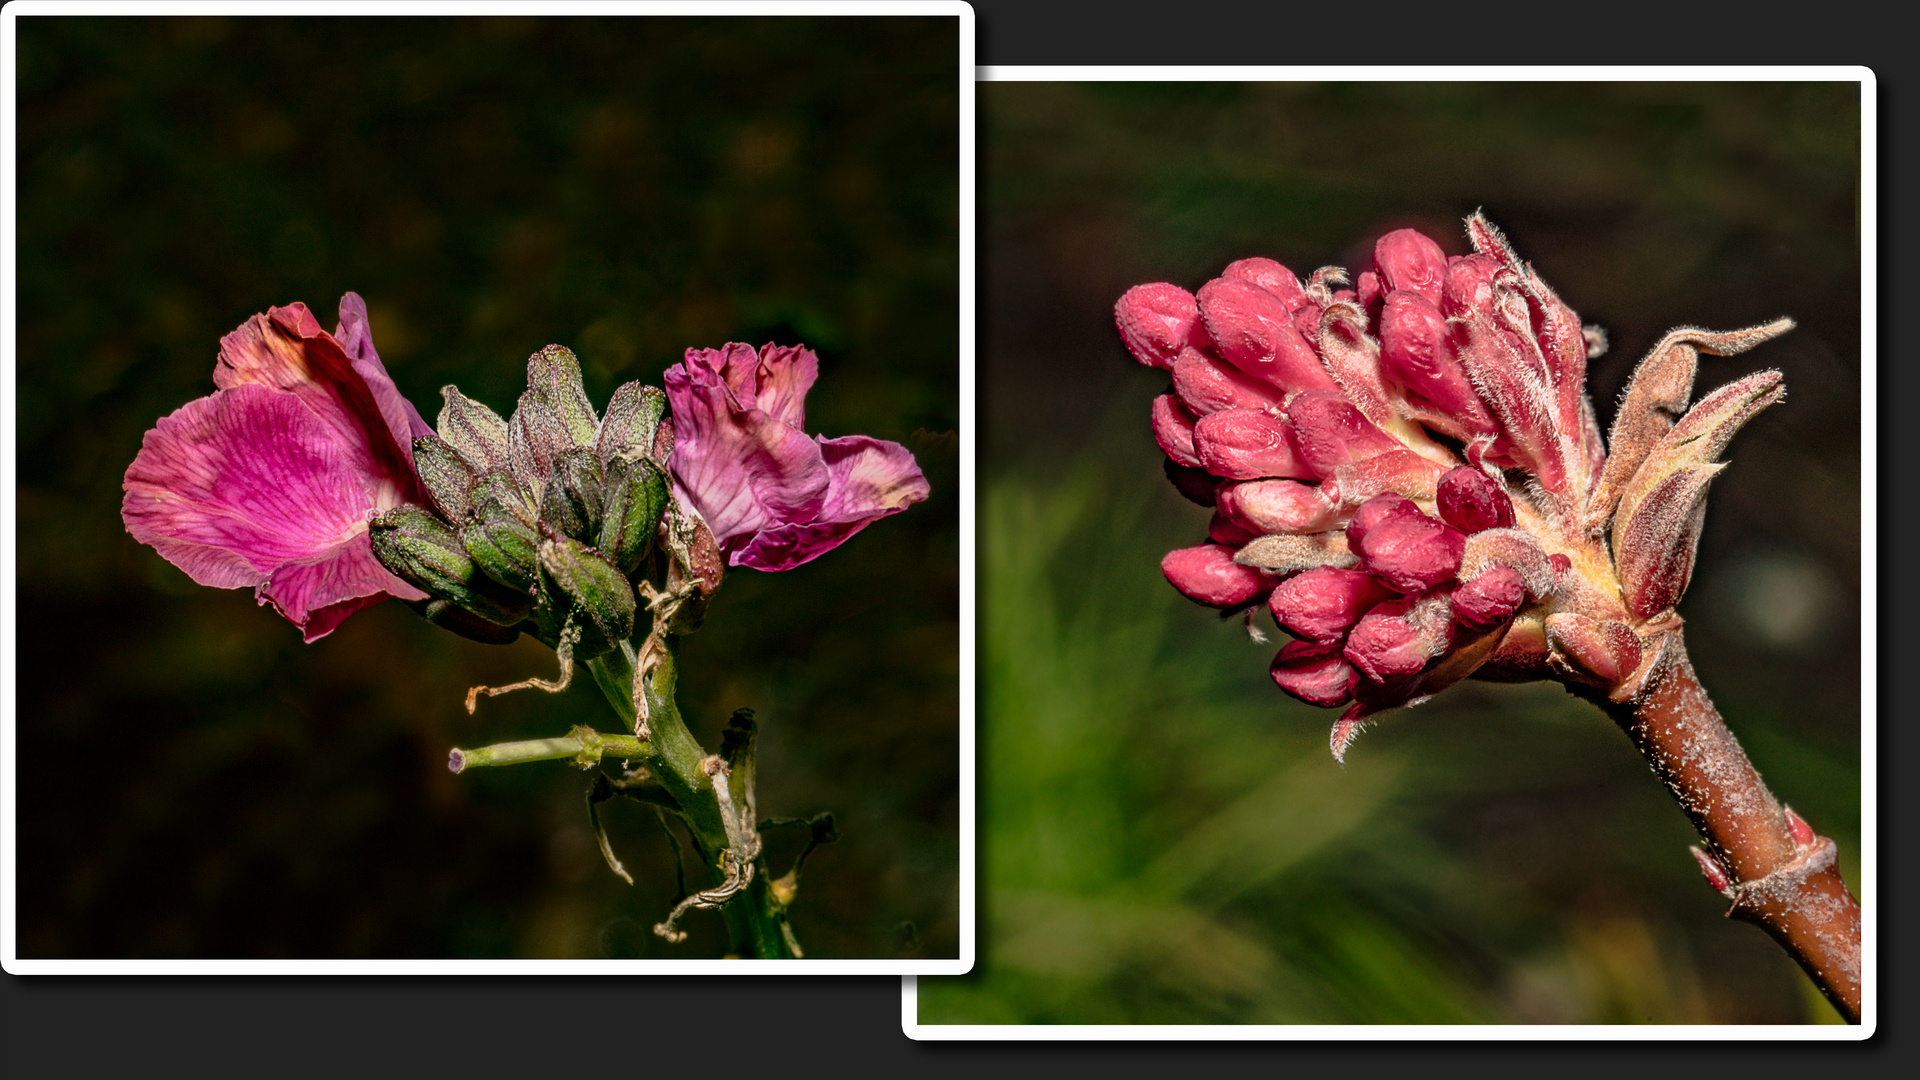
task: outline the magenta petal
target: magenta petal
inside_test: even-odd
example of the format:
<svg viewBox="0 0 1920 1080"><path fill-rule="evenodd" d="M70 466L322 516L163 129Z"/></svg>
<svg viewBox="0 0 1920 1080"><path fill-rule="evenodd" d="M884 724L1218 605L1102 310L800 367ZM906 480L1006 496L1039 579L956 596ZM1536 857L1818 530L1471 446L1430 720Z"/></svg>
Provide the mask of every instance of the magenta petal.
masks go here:
<svg viewBox="0 0 1920 1080"><path fill-rule="evenodd" d="M192 402L157 423L124 476L123 520L134 539L146 543L201 584L228 588L250 585L313 639L332 627L316 631L309 613L349 601L374 602L390 594L416 600L424 595L393 576L371 558L366 521L375 504L368 480L348 468L354 449L342 446L336 431L295 396L250 383Z"/></svg>
<svg viewBox="0 0 1920 1080"><path fill-rule="evenodd" d="M724 549L733 540L785 522L814 520L826 498L831 477L815 441L760 409L736 407L734 395L710 362L714 350L689 350L686 363L666 370L664 381L675 423L675 447L669 463L678 489L688 503L701 514ZM729 355L727 368L738 368Z"/></svg>
<svg viewBox="0 0 1920 1080"><path fill-rule="evenodd" d="M801 524L784 524L760 531L738 550L726 548L730 564L768 571L786 570L809 561L841 544L872 522L928 498L931 489L911 453L899 444L863 436L851 436L816 441L831 478L823 506L812 521Z"/></svg>
<svg viewBox="0 0 1920 1080"><path fill-rule="evenodd" d="M1328 707L1344 704L1351 699L1356 673L1345 660L1338 645L1297 641L1288 643L1279 650L1270 668L1271 678L1283 691L1309 704Z"/></svg>
<svg viewBox="0 0 1920 1080"><path fill-rule="evenodd" d="M360 374L371 392L387 428L401 447L411 454L412 440L435 433L418 411L397 389L374 348L365 303L357 293L349 292L342 297L339 307L339 325L334 335L356 372Z"/></svg>
<svg viewBox="0 0 1920 1080"><path fill-rule="evenodd" d="M688 349L683 363L668 369L663 376L673 420L674 444L669 463L677 497L704 519L731 565L773 571L796 567L839 545L868 524L927 497L928 485L909 451L898 444L856 435L832 440L808 438L798 426L804 415L804 397L817 375L817 357L804 347L766 346L758 351L734 342L719 350Z"/></svg>
<svg viewBox="0 0 1920 1080"><path fill-rule="evenodd" d="M214 376L215 385L224 391L247 385L260 385L292 394L333 430L338 444L346 456L345 468L380 485L379 504L425 500L413 471L411 452L412 425L418 418L399 396L376 359L355 363L333 336L324 332L305 305L299 302L255 316L222 339ZM376 369L385 391L376 391L362 369Z"/></svg>
<svg viewBox="0 0 1920 1080"><path fill-rule="evenodd" d="M804 398L818 377L818 357L813 351L801 346L780 346L769 344L761 349L755 371L756 383L751 401L775 419L796 429L804 429Z"/></svg>
<svg viewBox="0 0 1920 1080"><path fill-rule="evenodd" d="M304 639L309 643L329 633L352 613L392 596L410 600L427 599L427 594L401 581L385 569L373 555L370 535L363 530L348 540L299 562L286 563L274 570L268 582L256 590L260 603L270 605L303 630Z"/></svg>

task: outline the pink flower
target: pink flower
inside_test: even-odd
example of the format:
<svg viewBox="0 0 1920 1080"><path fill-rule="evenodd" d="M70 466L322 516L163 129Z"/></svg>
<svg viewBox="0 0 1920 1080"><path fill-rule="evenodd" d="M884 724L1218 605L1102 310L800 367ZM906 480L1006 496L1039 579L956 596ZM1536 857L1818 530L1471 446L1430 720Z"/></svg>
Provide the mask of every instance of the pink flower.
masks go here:
<svg viewBox="0 0 1920 1080"><path fill-rule="evenodd" d="M1299 638L1280 649L1270 673L1284 691L1318 706L1347 706L1331 738L1336 758L1371 714L1418 701L1474 673L1505 679L1556 678L1618 696L1634 694L1656 671L1692 568L1708 483L1725 465L1714 461L1738 427L1782 395L1778 371L1749 375L1687 407L1698 353L1736 354L1788 330L1790 319L1727 333L1675 329L1636 370L1604 444L1585 387L1586 363L1603 343L1477 213L1466 224L1475 253L1449 258L1433 240L1407 229L1381 237L1353 292L1340 268L1321 268L1303 282L1272 259L1240 259L1193 294L1165 282L1131 288L1115 306L1121 337L1140 362L1171 372L1171 391L1153 401L1152 428L1178 490L1214 511L1206 544L1171 552L1161 566L1169 581L1196 602L1233 611L1264 601L1279 626Z"/></svg>
<svg viewBox="0 0 1920 1080"><path fill-rule="evenodd" d="M818 375L818 358L809 348L766 345L757 354L750 346L732 342L721 349L688 349L684 362L665 371L664 382L674 424L674 448L669 462L676 498L705 519L729 564L774 572L801 565L840 545L868 524L927 498L930 488L910 452L896 443L860 436L829 439L804 435L804 397Z"/></svg>
<svg viewBox="0 0 1920 1080"><path fill-rule="evenodd" d="M348 615L391 596L417 601L426 595L389 573L374 557L367 529L371 516L404 502L424 502L412 461L411 440L432 430L396 389L373 348L363 299L351 292L341 298L339 327L329 336L302 302L270 309L223 337L214 376L217 393L191 402L157 422L124 477L123 519L129 532L203 585L223 588L254 587L260 604L270 604L313 641L333 631Z"/></svg>

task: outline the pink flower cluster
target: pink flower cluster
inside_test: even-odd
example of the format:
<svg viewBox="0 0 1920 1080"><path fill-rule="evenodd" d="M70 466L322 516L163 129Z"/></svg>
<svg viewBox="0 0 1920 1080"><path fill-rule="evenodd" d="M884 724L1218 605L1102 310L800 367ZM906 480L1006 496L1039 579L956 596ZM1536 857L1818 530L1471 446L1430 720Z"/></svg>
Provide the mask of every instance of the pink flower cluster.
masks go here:
<svg viewBox="0 0 1920 1080"><path fill-rule="evenodd" d="M1724 466L1711 462L1739 424L1780 396L1778 372L1762 372L1711 395L1675 426L1690 391L1697 351L1733 353L1785 331L1788 320L1729 334L1675 330L1638 370L1613 430L1610 460L1585 389L1586 360L1605 346L1478 214L1467 221L1474 254L1450 257L1430 238L1406 228L1379 238L1371 267L1348 289L1345 271L1328 266L1302 280L1271 258L1240 259L1194 294L1166 282L1133 287L1116 304L1116 326L1134 357L1171 375L1171 391L1154 400L1150 420L1171 480L1190 499L1214 510L1207 543L1169 553L1161 565L1168 580L1193 600L1231 612L1264 602L1278 625L1295 637L1274 658L1271 675L1282 690L1314 705L1346 707L1331 740L1337 758L1369 715L1424 698L1467 675L1508 678L1555 677L1612 690L1643 676L1690 573L1707 479Z"/></svg>

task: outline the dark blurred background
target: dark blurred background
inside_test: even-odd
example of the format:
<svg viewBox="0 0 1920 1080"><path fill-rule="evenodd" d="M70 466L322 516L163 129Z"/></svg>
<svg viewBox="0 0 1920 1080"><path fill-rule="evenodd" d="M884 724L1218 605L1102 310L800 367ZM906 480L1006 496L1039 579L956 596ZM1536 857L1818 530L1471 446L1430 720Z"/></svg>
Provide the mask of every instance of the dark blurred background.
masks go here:
<svg viewBox="0 0 1920 1080"><path fill-rule="evenodd" d="M1702 359L1696 394L1766 366L1784 369L1788 395L1735 438L1713 491L1693 587L1681 607L1699 674L1776 793L1839 844L1847 881L1860 881L1860 441L1859 90L1856 84L1096 84L982 83L983 442L981 567L982 963L969 977L920 980L921 1020L936 1023L1794 1023L1838 1021L1790 959L1752 925L1732 923L1686 851L1693 831L1625 738L1600 712L1553 685L1462 684L1363 733L1340 770L1326 749L1334 711L1303 706L1275 690L1265 672L1274 650L1177 595L1157 572L1160 555L1203 538L1207 516L1164 482L1146 414L1167 376L1133 362L1113 331L1111 305L1129 285L1164 279L1195 290L1236 258L1270 255L1302 274L1329 263L1364 270L1380 233L1413 225L1460 255L1463 216L1481 207L1572 307L1611 333L1612 350L1591 365L1591 392L1604 427L1631 367L1673 325L1738 328L1789 314L1800 329L1746 356Z"/></svg>
<svg viewBox="0 0 1920 1080"><path fill-rule="evenodd" d="M821 353L821 379L808 401L809 430L902 440L918 455L934 494L814 563L776 576L736 570L683 654L682 707L708 746L735 707L754 707L762 724L759 807L766 817L836 813L842 839L814 854L792 917L811 957L958 955L958 28L956 18L168 19L25 17L19 25L18 613L19 951L27 957L714 957L725 949L718 916L693 915L681 947L649 933L673 899L672 859L658 828L637 803L609 803L609 832L638 884L629 888L604 867L587 823L584 775L558 762L450 776L447 750L610 721L589 679L557 698L523 692L462 710L466 687L553 673L553 654L533 642L490 648L435 630L395 603L358 615L314 646L247 592L204 589L123 533L120 478L155 419L207 392L219 337L270 305L304 299L330 330L343 291L367 298L375 342L396 382L431 421L447 382L506 412L523 386L526 356L551 341L576 349L596 403L627 379L652 381L689 346L802 341Z"/></svg>

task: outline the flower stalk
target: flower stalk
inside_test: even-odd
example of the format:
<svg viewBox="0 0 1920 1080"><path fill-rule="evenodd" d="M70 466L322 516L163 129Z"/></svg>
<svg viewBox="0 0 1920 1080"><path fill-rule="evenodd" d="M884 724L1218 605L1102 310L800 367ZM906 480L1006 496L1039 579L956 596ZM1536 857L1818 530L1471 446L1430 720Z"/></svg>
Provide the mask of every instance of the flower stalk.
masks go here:
<svg viewBox="0 0 1920 1080"><path fill-rule="evenodd" d="M1860 910L1837 871L1836 846L1774 797L1709 699L1687 657L1679 632L1672 633L1658 670L1651 674L1642 691L1624 702L1589 693L1633 741L1708 844L1694 853L1711 885L1733 902L1727 916L1754 923L1773 937L1797 961L1849 1024L1861 1022Z"/></svg>

